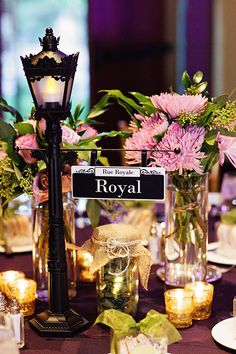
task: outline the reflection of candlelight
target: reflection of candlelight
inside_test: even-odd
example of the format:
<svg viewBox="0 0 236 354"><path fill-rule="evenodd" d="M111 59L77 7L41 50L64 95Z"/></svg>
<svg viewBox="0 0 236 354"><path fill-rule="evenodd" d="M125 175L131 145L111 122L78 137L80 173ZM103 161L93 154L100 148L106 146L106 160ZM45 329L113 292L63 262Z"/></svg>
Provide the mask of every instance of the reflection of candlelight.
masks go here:
<svg viewBox="0 0 236 354"><path fill-rule="evenodd" d="M172 289L166 291L164 295L165 299L165 303L167 316L170 322L172 322L176 328L183 328L188 327L192 324L193 304L193 292L188 290L180 289Z"/></svg>
<svg viewBox="0 0 236 354"><path fill-rule="evenodd" d="M0 291L4 293L7 297L8 296L7 292L8 288L8 283L14 283L17 279L24 278L25 276L25 274L23 272L10 270L9 271L1 272L0 275Z"/></svg>
<svg viewBox="0 0 236 354"><path fill-rule="evenodd" d="M15 283L9 284L9 298L11 299L16 298L17 301L19 305L24 316L28 316L33 314L35 310L35 305L36 287L36 283L34 280L30 279L22 278L24 279L19 279L14 282Z"/></svg>
<svg viewBox="0 0 236 354"><path fill-rule="evenodd" d="M214 290L214 286L211 284L204 282L202 282L198 281L200 282L189 283L185 285L185 289L192 291L194 296L193 298L194 302L194 306L193 319L197 320L201 320L209 318L211 314L211 309Z"/></svg>
<svg viewBox="0 0 236 354"><path fill-rule="evenodd" d="M96 273L91 273L90 269L93 262L93 257L89 252L81 251L83 252L78 252L77 261L78 259L79 276L78 276L80 281L83 282L91 282L95 281L96 277Z"/></svg>
<svg viewBox="0 0 236 354"><path fill-rule="evenodd" d="M121 290L124 285L124 278L122 276L118 275L113 277L113 285L111 290L112 294L116 295L120 295L119 294Z"/></svg>

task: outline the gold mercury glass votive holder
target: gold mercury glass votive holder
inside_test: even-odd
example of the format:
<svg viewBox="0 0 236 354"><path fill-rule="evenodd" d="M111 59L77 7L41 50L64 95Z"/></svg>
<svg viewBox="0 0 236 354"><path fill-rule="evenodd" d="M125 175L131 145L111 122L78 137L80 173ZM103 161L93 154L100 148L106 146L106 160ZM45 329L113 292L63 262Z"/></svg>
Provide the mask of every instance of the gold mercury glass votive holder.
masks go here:
<svg viewBox="0 0 236 354"><path fill-rule="evenodd" d="M24 273L19 271L9 270L10 271L5 271L0 273L0 291L5 294L5 296L9 297L8 288L9 290L8 284L14 284L14 282L18 279L25 278L25 274Z"/></svg>
<svg viewBox="0 0 236 354"><path fill-rule="evenodd" d="M84 251L80 251L77 256L78 268L78 275L79 281L89 283L94 282L96 279L96 271L95 273L91 273L90 269L93 262L93 256L88 252Z"/></svg>
<svg viewBox="0 0 236 354"><path fill-rule="evenodd" d="M165 291L164 295L166 311L168 319L176 328L184 328L188 327L192 325L193 305L193 292L188 290L182 289L172 289Z"/></svg>
<svg viewBox="0 0 236 354"><path fill-rule="evenodd" d="M205 282L197 281L199 282L189 283L185 284L185 289L193 292L194 308L193 315L193 319L196 320L201 320L209 318L211 314L212 301L213 299L214 287L212 284Z"/></svg>
<svg viewBox="0 0 236 354"><path fill-rule="evenodd" d="M31 279L23 278L15 281L14 284L9 284L9 289L10 299L16 298L17 301L24 316L28 316L32 315L35 311L35 307L36 289L37 285L35 281Z"/></svg>

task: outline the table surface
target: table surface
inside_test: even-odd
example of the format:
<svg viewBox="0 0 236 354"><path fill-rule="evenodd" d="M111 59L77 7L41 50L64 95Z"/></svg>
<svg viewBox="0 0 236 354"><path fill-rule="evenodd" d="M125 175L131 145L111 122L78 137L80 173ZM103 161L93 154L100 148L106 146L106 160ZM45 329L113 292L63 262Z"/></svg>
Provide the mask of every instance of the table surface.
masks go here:
<svg viewBox="0 0 236 354"><path fill-rule="evenodd" d="M109 352L110 338L110 329L97 325L92 325L97 316L95 284L79 284L77 288L77 296L71 300L70 307L79 313L91 322L91 327L83 333L79 334L72 338L65 339L45 338L41 338L29 328L28 319L25 319L25 325L26 345L20 352L27 354L52 354L56 353L77 354L106 354ZM222 278L214 283L215 289L212 310L212 314L209 319L201 321L193 321L193 325L189 328L180 330L183 339L178 343L169 346L168 351L172 354L210 354L233 353L236 352L221 346L213 340L211 333L211 329L219 322L229 317L232 310L232 303L236 290L236 269L233 269L223 274ZM139 304L137 320L144 318L146 314L151 308L165 314L164 301L164 295L165 285L156 275L157 266L152 266L149 282L148 292L140 288L139 293ZM12 269L22 271L29 277L32 277L32 258L31 253L16 254L8 258L2 254L0 256L0 271ZM36 311L38 312L47 305L37 302ZM88 228L77 234L79 238L81 233L88 235L92 231Z"/></svg>

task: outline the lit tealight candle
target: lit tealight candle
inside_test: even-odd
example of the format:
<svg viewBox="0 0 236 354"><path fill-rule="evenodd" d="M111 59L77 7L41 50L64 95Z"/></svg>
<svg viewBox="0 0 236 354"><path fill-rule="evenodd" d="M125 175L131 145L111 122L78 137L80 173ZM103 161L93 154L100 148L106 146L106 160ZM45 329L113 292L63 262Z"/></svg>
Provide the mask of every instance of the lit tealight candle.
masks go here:
<svg viewBox="0 0 236 354"><path fill-rule="evenodd" d="M46 82L45 87L42 93L43 99L43 100L45 103L45 105L59 104L61 97L61 86L59 81L57 82L54 78L48 77Z"/></svg>
<svg viewBox="0 0 236 354"><path fill-rule="evenodd" d="M9 284L9 288L10 298L16 298L17 301L19 305L24 316L28 316L32 315L35 311L35 307L36 287L36 283L34 280L30 279L23 278L16 280L13 284Z"/></svg>
<svg viewBox="0 0 236 354"><path fill-rule="evenodd" d="M194 301L194 306L193 319L197 320L201 320L209 318L211 314L212 300L213 300L214 286L211 284L206 282L202 282L198 281L200 282L189 283L185 285L185 289L188 290L192 291L194 295L193 299Z"/></svg>
<svg viewBox="0 0 236 354"><path fill-rule="evenodd" d="M171 289L166 291L165 291L164 295L165 299L165 303L167 316L170 322L173 323L176 328L184 328L188 327L192 324L193 306L193 292L183 289Z"/></svg>
<svg viewBox="0 0 236 354"><path fill-rule="evenodd" d="M25 275L24 273L19 271L9 270L10 271L5 271L0 273L0 291L4 293L7 297L8 295L8 285L10 282L10 284L14 283L17 279L20 279L25 277Z"/></svg>

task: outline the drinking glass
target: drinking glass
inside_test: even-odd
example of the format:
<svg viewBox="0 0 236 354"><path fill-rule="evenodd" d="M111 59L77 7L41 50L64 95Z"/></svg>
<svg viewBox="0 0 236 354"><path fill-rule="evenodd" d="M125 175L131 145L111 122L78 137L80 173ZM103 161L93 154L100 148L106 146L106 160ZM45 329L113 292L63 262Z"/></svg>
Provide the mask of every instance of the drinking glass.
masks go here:
<svg viewBox="0 0 236 354"><path fill-rule="evenodd" d="M19 354L19 350L17 346L16 339L15 339L13 330L9 316L1 314L0 317L0 353L13 354Z"/></svg>

